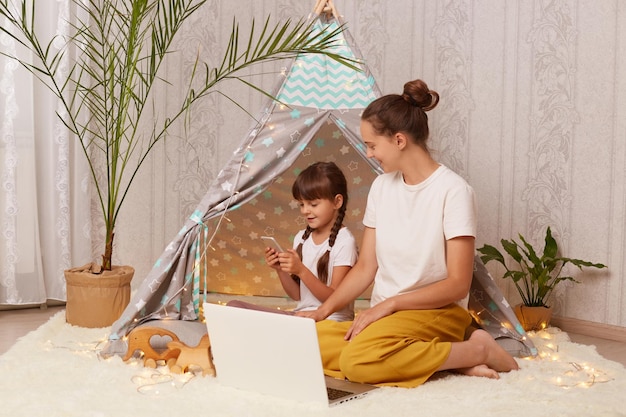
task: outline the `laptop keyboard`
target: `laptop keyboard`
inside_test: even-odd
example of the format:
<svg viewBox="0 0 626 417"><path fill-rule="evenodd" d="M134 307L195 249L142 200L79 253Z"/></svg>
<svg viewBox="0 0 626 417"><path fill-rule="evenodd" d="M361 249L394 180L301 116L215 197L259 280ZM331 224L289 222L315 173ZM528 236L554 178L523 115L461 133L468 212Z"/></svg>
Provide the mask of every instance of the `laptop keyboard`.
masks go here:
<svg viewBox="0 0 626 417"><path fill-rule="evenodd" d="M352 395L352 392L350 392L338 389L327 387L327 392L329 401L330 400L332 400L340 398L347 396Z"/></svg>

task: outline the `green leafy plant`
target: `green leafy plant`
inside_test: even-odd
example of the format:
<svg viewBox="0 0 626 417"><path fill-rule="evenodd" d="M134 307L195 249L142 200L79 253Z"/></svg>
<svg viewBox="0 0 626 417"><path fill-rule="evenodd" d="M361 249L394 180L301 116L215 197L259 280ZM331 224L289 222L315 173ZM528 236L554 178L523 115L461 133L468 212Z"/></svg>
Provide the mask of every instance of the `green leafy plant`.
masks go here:
<svg viewBox="0 0 626 417"><path fill-rule="evenodd" d="M253 21L248 38L240 43L239 25L234 20L228 44L220 64L213 67L196 59L182 101L168 107L174 109L170 114L153 113L153 91L157 85L169 85L159 71L167 58L172 59L173 40L180 29L205 4L206 0L72 0L76 20L70 22L71 34L42 41L36 31L36 0L0 0L0 30L31 52L35 59L35 63L2 53L16 60L48 88L60 102L61 108L57 115L79 142L89 165L101 208L105 226L105 246L102 258L102 269L111 270L115 226L121 207L140 168L157 143L166 138L168 130L176 120L183 119L194 104L212 92L217 84L226 79L235 79L264 94L270 95L239 74L244 69L259 63L288 58L307 53L322 54L354 69L353 61L331 52L336 36L343 28L330 31L320 31L302 19L294 24L290 21L272 26L268 17L258 34ZM103 164L106 175L98 175L98 164ZM222 92L217 92L222 95L239 105Z"/></svg>
<svg viewBox="0 0 626 417"><path fill-rule="evenodd" d="M522 245L513 240L502 239L501 244L505 251L518 266L514 267L505 261L504 255L496 248L486 244L477 250L481 253L481 260L486 264L493 260L503 265L506 271L503 277L512 279L522 299L523 304L530 307L537 306L548 307L547 303L552 292L558 283L565 281L580 282L570 276L560 276L566 264L572 264L582 270L582 267L607 268L602 264L559 256L557 243L552 234L549 226L546 231L545 242L543 253L539 254L526 240L520 233L519 235Z"/></svg>

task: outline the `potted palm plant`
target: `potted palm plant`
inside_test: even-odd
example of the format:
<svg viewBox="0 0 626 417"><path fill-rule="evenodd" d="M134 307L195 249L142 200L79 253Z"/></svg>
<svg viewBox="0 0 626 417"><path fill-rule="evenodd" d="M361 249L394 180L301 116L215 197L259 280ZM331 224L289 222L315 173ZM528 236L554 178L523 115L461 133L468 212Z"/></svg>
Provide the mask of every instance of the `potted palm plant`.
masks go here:
<svg viewBox="0 0 626 417"><path fill-rule="evenodd" d="M150 113L154 103L154 90L168 84L160 70L166 60L173 57L173 40L180 29L205 4L206 0L71 0L76 17L70 22L71 34L65 38L41 39L36 30L36 0L0 0L0 17L4 22L0 30L31 52L36 62L32 63L10 55L46 86L60 102L61 110L56 113L80 145L88 163L104 221L105 244L101 261L66 270L67 295L66 318L69 323L87 327L106 327L116 320L129 302L133 267L112 265L116 219L140 168L156 145L167 137L168 130L178 119L184 119L195 103L212 92L217 84L226 79L236 79L264 94L268 94L241 76L241 70L258 63L291 57L305 53L320 53L356 69L349 60L331 52L337 31L329 32L320 31L305 21L270 24L269 17L258 33L253 22L248 38L240 43L238 23L233 22L231 35L222 60L215 68L196 59L183 99L175 105L167 105L175 111L162 115ZM63 69L66 62L70 62L69 70Z"/></svg>
<svg viewBox="0 0 626 417"><path fill-rule="evenodd" d="M556 286L562 281L579 282L574 277L561 275L565 266L570 263L582 270L583 267L606 268L603 264L559 256L558 244L552 235L551 229L547 226L543 253L537 252L520 233L521 244L514 240L501 239L501 244L504 250L510 257L514 263L507 263L503 254L493 246L486 244L477 250L481 253L481 260L486 264L492 260L500 263L506 269L503 278L512 280L523 302L515 307L515 314L526 331L539 330L549 325L553 309L548 304L551 295Z"/></svg>

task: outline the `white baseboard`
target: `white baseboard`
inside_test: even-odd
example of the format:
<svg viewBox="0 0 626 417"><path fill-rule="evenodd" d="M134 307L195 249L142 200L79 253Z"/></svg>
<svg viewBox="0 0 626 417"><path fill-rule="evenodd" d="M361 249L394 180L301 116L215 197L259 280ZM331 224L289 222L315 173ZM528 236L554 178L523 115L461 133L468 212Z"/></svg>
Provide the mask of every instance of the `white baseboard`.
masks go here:
<svg viewBox="0 0 626 417"><path fill-rule="evenodd" d="M38 308L45 311L48 307L52 307L61 306L65 305L65 302L61 301L53 300L48 300L46 303L38 304L11 305L0 305L0 311L14 310L27 309Z"/></svg>
<svg viewBox="0 0 626 417"><path fill-rule="evenodd" d="M610 325L594 322L571 318L561 317L553 317L551 320L551 324L566 332L579 334L594 337L621 342L626 342L626 327Z"/></svg>

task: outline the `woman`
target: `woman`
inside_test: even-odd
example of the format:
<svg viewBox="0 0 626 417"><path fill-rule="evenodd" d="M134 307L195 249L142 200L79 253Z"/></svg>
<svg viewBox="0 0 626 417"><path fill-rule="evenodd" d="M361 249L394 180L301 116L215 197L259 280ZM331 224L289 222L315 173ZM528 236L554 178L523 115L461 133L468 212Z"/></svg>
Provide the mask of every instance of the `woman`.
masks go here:
<svg viewBox="0 0 626 417"><path fill-rule="evenodd" d="M329 375L372 384L413 387L421 384L437 371L452 370L469 375L499 378L498 373L518 369L517 362L484 330L476 330L465 341L465 334L472 320L466 306L472 277L476 228L476 216L473 190L462 178L433 159L426 144L429 134L427 112L438 104L439 95L419 79L405 84L403 95L392 94L377 99L368 106L362 116L361 131L369 156L379 161L385 172L374 181L369 194L364 221L365 229L358 261L331 296L316 311L298 313L316 319L325 372ZM324 319L360 295L374 281L370 308L358 314L354 321L337 323Z"/></svg>

